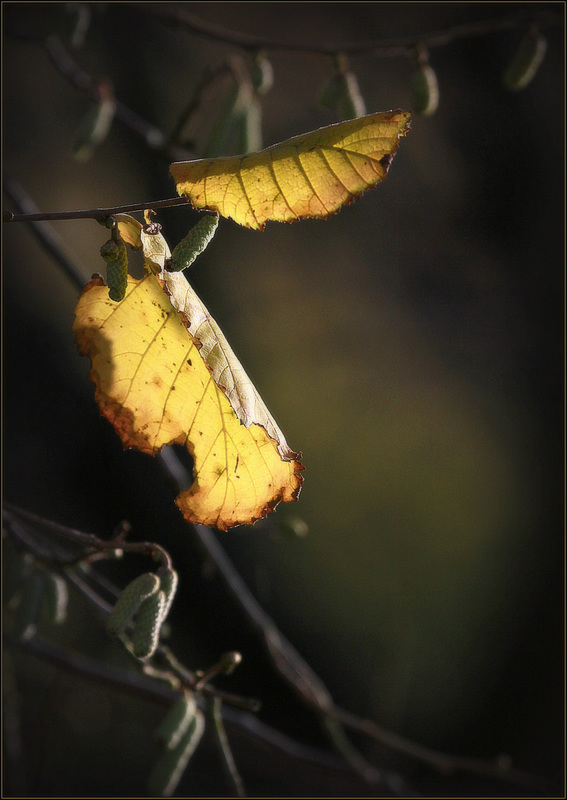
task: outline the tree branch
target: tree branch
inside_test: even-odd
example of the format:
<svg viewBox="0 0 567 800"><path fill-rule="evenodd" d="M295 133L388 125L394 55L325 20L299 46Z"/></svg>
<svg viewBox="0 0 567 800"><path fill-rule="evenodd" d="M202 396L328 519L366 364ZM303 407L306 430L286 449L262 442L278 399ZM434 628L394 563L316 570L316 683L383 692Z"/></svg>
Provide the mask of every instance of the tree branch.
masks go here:
<svg viewBox="0 0 567 800"><path fill-rule="evenodd" d="M186 160L192 157L191 153L184 148L171 144L170 139L158 128L149 122L118 100L116 99L114 117L142 139L149 148L160 153L170 161ZM51 35L44 42L44 48L52 63L59 73L79 91L88 96L92 101L98 102L99 94L96 82L83 70L74 61L58 36Z"/></svg>
<svg viewBox="0 0 567 800"><path fill-rule="evenodd" d="M69 253L62 239L53 227L37 220L38 214L42 218L38 208L30 197L19 184L4 173L3 184L4 191L20 214L21 218L26 218L30 223L30 229L45 251L51 255L73 285L80 291L84 288L86 277L89 273L85 270L81 269L76 260Z"/></svg>
<svg viewBox="0 0 567 800"><path fill-rule="evenodd" d="M138 696L167 708L179 698L179 692L161 681L157 681L143 674L106 665L81 654L74 653L36 636L24 642L18 641L16 646L24 652L53 664L61 669L69 671L86 679L107 685ZM223 705L222 714L224 722L233 728L242 731L271 750L279 751L291 759L332 771L343 773L349 771L348 765L340 759L324 751L297 741L269 726L247 710ZM8 636L8 643L14 643Z"/></svg>
<svg viewBox="0 0 567 800"><path fill-rule="evenodd" d="M185 197L172 198L140 203L104 208L98 208L85 210L62 212L35 212L15 214L11 212L4 212L3 222L23 222L54 221L84 219L93 219L102 224L110 215L121 213L127 213L152 209L165 208L184 205L190 205Z"/></svg>
<svg viewBox="0 0 567 800"><path fill-rule="evenodd" d="M540 791L549 791L551 787L541 778L518 770L503 768L498 765L478 759L456 757L421 745L382 727L372 721L361 718L337 706L324 684L285 637L278 630L273 621L259 605L209 528L201 525L194 525L201 545L215 565L234 599L241 607L251 624L261 636L276 669L306 704L322 717L323 721L327 718L379 742L387 748L427 765L442 774L449 775L461 772L510 783ZM331 732L335 746L338 741L336 726ZM341 753L348 759L347 748L341 748ZM350 756L352 764L352 750Z"/></svg>
<svg viewBox="0 0 567 800"><path fill-rule="evenodd" d="M222 716L222 704L219 698L213 698L209 701L208 708L208 715L214 729L216 742L227 783L230 788L237 797L246 797L244 786L233 756L225 729Z"/></svg>
<svg viewBox="0 0 567 800"><path fill-rule="evenodd" d="M331 56L341 53L352 55L366 55L379 58L414 57L416 44L421 43L432 49L460 39L481 36L505 30L524 27L535 22L541 27L562 24L561 15L548 9L538 12L521 12L490 19L451 26L443 30L430 32L419 36L390 39L378 39L360 43L350 42L339 42L327 44L306 44L274 40L230 30L199 18L179 6L164 8L155 6L147 7L143 5L135 8L167 24L210 39L239 47L252 53L261 50L281 51L317 55Z"/></svg>

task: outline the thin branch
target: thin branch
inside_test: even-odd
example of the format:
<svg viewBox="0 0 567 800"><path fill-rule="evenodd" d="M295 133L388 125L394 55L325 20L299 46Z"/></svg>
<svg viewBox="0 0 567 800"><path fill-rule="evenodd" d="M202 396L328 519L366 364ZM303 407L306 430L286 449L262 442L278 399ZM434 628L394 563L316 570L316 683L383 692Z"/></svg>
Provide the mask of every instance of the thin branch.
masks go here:
<svg viewBox="0 0 567 800"><path fill-rule="evenodd" d="M179 692L163 682L158 682L132 670L124 670L100 662L52 643L36 635L31 639L23 641L13 639L12 643L16 645L22 650L55 665L59 668L103 684L111 685L121 690L167 705L175 701ZM8 636L8 642L12 637Z"/></svg>
<svg viewBox="0 0 567 800"><path fill-rule="evenodd" d="M178 699L179 691L170 687L164 682L150 678L143 674L106 665L81 654L73 653L38 636L29 640L17 642L18 647L24 652L53 664L61 669L80 675L85 679L108 685L167 707ZM233 728L240 730L269 748L280 752L292 759L342 773L348 770L347 765L339 759L321 750L301 743L272 728L248 711L224 705L222 709L222 715L226 723Z"/></svg>
<svg viewBox="0 0 567 800"><path fill-rule="evenodd" d="M350 764L354 772L358 773L365 781L365 783L378 785L385 782L381 772L372 765L366 761L356 748L349 740L342 723L332 717L331 713L325 713L321 719L324 730L330 740L335 748L344 758L346 762ZM400 794L407 794L407 791L400 787Z"/></svg>
<svg viewBox="0 0 567 800"><path fill-rule="evenodd" d="M232 790L233 794L239 797L245 797L246 794L243 783L234 759L226 733L222 717L222 703L219 697L210 699L208 706L208 715L215 733L215 738L228 786Z"/></svg>
<svg viewBox="0 0 567 800"><path fill-rule="evenodd" d="M62 569L61 564L63 558L70 562L71 556L56 545L52 546L53 552L40 544L13 518L19 518L26 524L36 526L76 543L101 545L104 551L112 540L103 540L93 535L65 527L59 524L6 504L7 508L3 513L6 532L41 561L47 562L78 590L83 597L105 617L109 614L113 606L105 601L100 595L85 579L87 575L90 581L101 586L115 599L121 591L113 584L94 570L87 567L89 571L83 575L78 573L82 566ZM260 702L255 698L245 698L204 684L201 673L196 674L189 670L176 659L167 647L158 645L157 655L187 687L206 696L219 697L233 706L256 712L260 709ZM165 554L166 558L162 555L162 562L172 565L168 555L159 545L145 542L139 543L133 542L121 545L123 550L151 555L157 552ZM227 673L226 659L220 670L216 667L207 678L210 680L222 671ZM54 551L57 553L58 564L53 564ZM140 666L139 660L134 658L135 665ZM114 543L119 540L115 536Z"/></svg>
<svg viewBox="0 0 567 800"><path fill-rule="evenodd" d="M311 707L323 712L328 712L334 705L333 699L323 683L295 649L280 633L272 620L260 606L230 561L224 550L216 539L212 530L204 525L194 525L201 546L214 563L228 589L245 613L249 622L263 638L267 651L274 661L280 673L304 701L308 702Z"/></svg>
<svg viewBox="0 0 567 800"><path fill-rule="evenodd" d="M535 22L541 27L562 24L561 15L549 10L514 13L495 18L455 25L439 31L430 32L423 35L390 39L378 39L360 43L352 42L341 42L321 44L286 42L226 29L218 25L199 18L179 6L163 8L154 5L150 7L136 6L141 11L170 25L213 40L233 45L253 53L260 50L331 56L340 53L351 55L367 55L380 58L414 57L416 43L423 43L429 48L439 47L460 39L482 36L504 30L524 27L528 24Z"/></svg>
<svg viewBox="0 0 567 800"><path fill-rule="evenodd" d="M201 545L215 565L234 599L242 608L254 628L260 633L277 670L298 694L305 703L320 715L328 717L358 733L362 734L379 742L390 749L429 766L445 776L461 772L480 776L523 786L529 789L549 791L550 787L545 781L536 776L514 769L508 769L477 759L456 757L416 743L380 726L372 721L361 718L337 706L324 684L285 637L280 633L271 619L259 605L215 538L212 530L201 525L195 525Z"/></svg>
<svg viewBox="0 0 567 800"><path fill-rule="evenodd" d="M69 254L63 241L55 229L51 226L37 220L38 215L42 219L38 208L30 197L19 184L4 173L3 186L5 192L22 217L27 219L30 223L31 231L43 247L55 260L74 286L80 290L84 288L87 272L80 267L75 259Z"/></svg>
<svg viewBox="0 0 567 800"><path fill-rule="evenodd" d="M78 560L88 560L90 555L96 552L104 553L119 549L130 552L146 555L154 559L159 556L163 566L168 569L172 568L171 558L165 549L156 543L146 542L128 542L124 540L125 531L123 527L109 540L102 539L94 535L73 529L18 508L9 504L5 504L6 516L15 515L20 519L37 526L51 533L83 546L86 551Z"/></svg>
<svg viewBox="0 0 567 800"><path fill-rule="evenodd" d="M144 140L145 144L151 149L160 153L170 160L186 160L192 157L191 153L184 148L171 144L170 139L158 128L149 122L118 100L115 100L115 117L130 130ZM79 91L87 96L93 101L98 102L99 96L98 84L83 70L74 61L58 36L51 35L44 42L44 47L52 63L59 73Z"/></svg>
<svg viewBox="0 0 567 800"><path fill-rule="evenodd" d="M184 666L175 656L169 647L163 645L159 645L156 655L158 659L168 666L182 681L188 688L194 691L198 691L202 694L208 696L218 696L225 702L234 707L243 709L256 713L261 709L261 703L258 699L250 697L244 697L204 685L197 688L199 681L198 677Z"/></svg>
<svg viewBox="0 0 567 800"><path fill-rule="evenodd" d="M143 673L130 670L123 670L60 647L38 636L22 641L7 634L6 639L16 645L21 649L57 666L61 669L69 671L91 680L110 685L122 690L165 704L170 704L178 698L179 690L173 688L163 681L157 681ZM205 687L201 694L211 698L217 697L223 702L249 713L253 710L246 698L211 687Z"/></svg>
<svg viewBox="0 0 567 800"><path fill-rule="evenodd" d="M503 767L485 760L446 754L415 743L389 730L383 728L370 720L364 719L335 705L331 715L351 730L376 740L391 750L407 755L417 761L428 764L442 774L446 776L462 773L518 785L535 792L549 793L557 789L547 781L536 775L512 768Z"/></svg>
<svg viewBox="0 0 567 800"><path fill-rule="evenodd" d="M185 196L172 198L142 203L103 208L64 212L41 212L14 214L10 212L5 212L3 222L23 222L92 219L102 223L111 215L121 213L127 213L152 209L164 208L185 205L189 205Z"/></svg>

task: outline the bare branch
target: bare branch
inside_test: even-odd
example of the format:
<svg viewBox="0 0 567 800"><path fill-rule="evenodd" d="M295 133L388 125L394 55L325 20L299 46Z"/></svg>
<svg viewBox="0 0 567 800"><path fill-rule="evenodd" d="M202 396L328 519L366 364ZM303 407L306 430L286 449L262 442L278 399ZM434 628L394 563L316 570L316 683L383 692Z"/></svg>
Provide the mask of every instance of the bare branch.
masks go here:
<svg viewBox="0 0 567 800"><path fill-rule="evenodd" d="M157 127L143 118L120 101L115 100L115 118L143 140L150 149L156 151L169 160L186 160L191 158L191 153L185 149L171 143L168 137ZM44 43L45 49L52 63L59 73L79 91L95 102L99 100L99 91L96 83L87 73L82 70L72 58L59 38L53 35L47 38Z"/></svg>
<svg viewBox="0 0 567 800"><path fill-rule="evenodd" d="M535 22L541 27L561 24L561 15L547 9L539 13L523 12L505 15L501 17L451 26L443 30L430 32L420 36L391 39L379 39L360 43L352 42L339 42L324 44L306 44L274 40L230 30L199 18L179 6L163 8L155 5L148 7L141 5L137 9L170 25L183 29L190 33L236 46L251 52L267 50L330 56L340 53L351 55L366 55L379 58L414 57L416 43L423 43L429 48L439 47L459 39L475 37L526 26Z"/></svg>
<svg viewBox="0 0 567 800"><path fill-rule="evenodd" d="M239 797L245 797L246 794L243 783L234 759L226 733L222 717L222 704L219 698L214 698L209 701L208 711L209 713L209 718L213 724L213 728L215 732L215 737L223 768L228 784L235 795Z"/></svg>
<svg viewBox="0 0 567 800"><path fill-rule="evenodd" d="M93 219L103 224L108 217L114 214L135 212L150 209L164 208L185 205L189 205L185 196L142 203L103 208L64 212L41 212L14 214L6 211L2 222L26 222L89 219Z"/></svg>

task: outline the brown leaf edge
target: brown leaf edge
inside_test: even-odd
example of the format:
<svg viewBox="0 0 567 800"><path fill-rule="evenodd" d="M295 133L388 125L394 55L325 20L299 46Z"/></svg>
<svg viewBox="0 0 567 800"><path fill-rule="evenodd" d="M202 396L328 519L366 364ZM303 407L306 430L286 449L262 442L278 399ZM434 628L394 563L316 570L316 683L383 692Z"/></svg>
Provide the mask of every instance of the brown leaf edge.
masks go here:
<svg viewBox="0 0 567 800"><path fill-rule="evenodd" d="M194 460L194 449L189 439L183 435L176 439L157 448L150 445L147 438L143 433L134 430L134 416L133 412L114 400L100 388L100 377L93 365L94 358L100 353L100 348L94 344L94 334L101 331L97 327L89 328L85 326L81 331L76 331L75 342L80 355L89 358L91 365L87 378L95 384L95 401L99 408L100 414L110 422L120 439L124 449L136 449L146 454L153 456L160 452L163 446L177 444L185 447ZM290 494L289 501L298 501L304 479L301 473L305 468L301 462L302 452L294 452L289 449L289 458L280 456L282 461L294 461L294 485ZM274 497L262 508L258 510L258 515L250 518L249 522L234 523L229 526L234 527L241 524L250 524L267 517L268 513L273 512L284 498L285 487L282 487ZM81 292L79 299L94 287L107 286L101 274L93 273L90 281ZM193 482L190 489L180 494L175 501L179 507L181 494L195 493L199 486L198 470L193 466ZM199 350L203 344L189 333L188 327L189 322L185 314L176 310L183 322L186 332ZM279 443L270 436L260 423L251 423L262 428L277 451ZM225 531L230 527L219 517L214 526ZM191 523L202 523L201 519L184 514L184 518ZM159 278L158 281L168 296L167 288ZM212 373L211 367L204 362L208 370ZM219 385L224 395L226 389Z"/></svg>
<svg viewBox="0 0 567 800"><path fill-rule="evenodd" d="M384 177L373 184L369 185L357 192L350 192L351 196L340 205L336 210L328 212L325 216L304 214L293 219L283 220L268 219L256 228L247 223L240 226L252 230L257 230L262 234L268 222L276 222L286 224L293 224L306 219L312 219L326 221L330 218L335 216L344 208L349 206L370 190L376 189L379 183L383 182L388 175L390 167L400 145L401 138L406 136L411 129L411 114L400 109L383 113L396 114L409 114L407 121L398 134L397 140L390 153L386 154L378 161L385 171ZM215 212L226 219L216 204L201 206L194 206L190 197L182 190L178 195L185 195L187 201L195 211L204 211ZM175 177L173 167L186 162L175 162L170 165L170 172L177 186L178 181ZM234 156L220 157L227 160L235 158L245 158L248 153L243 156ZM282 143L278 143L263 149L268 150ZM339 121L336 125L343 124Z"/></svg>

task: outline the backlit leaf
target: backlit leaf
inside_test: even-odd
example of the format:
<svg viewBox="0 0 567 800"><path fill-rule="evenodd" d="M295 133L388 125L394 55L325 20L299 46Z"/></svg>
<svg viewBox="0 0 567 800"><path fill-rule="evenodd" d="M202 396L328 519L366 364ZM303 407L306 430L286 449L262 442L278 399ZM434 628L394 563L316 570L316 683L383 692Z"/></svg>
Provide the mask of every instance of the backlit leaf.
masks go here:
<svg viewBox="0 0 567 800"><path fill-rule="evenodd" d="M431 116L436 112L439 102L439 90L437 77L435 72L429 63L418 64L411 77L412 87L412 106L415 111L425 116Z"/></svg>
<svg viewBox="0 0 567 800"><path fill-rule="evenodd" d="M547 40L536 27L528 31L521 41L512 59L505 70L502 80L505 87L511 91L519 91L527 86L535 76L544 58L547 47Z"/></svg>
<svg viewBox="0 0 567 800"><path fill-rule="evenodd" d="M125 447L133 447L152 455L165 445L177 443L186 446L194 460L194 482L189 490L180 494L176 501L186 519L224 529L257 520L281 502L297 499L302 484L300 455L293 452L217 326L182 274L162 271L170 252L161 234L150 235L141 230L146 266L150 271L139 281L129 276L125 297L118 305L111 301L101 276L94 276L79 298L74 326L79 352L92 360L91 378L96 384L96 398L102 414L113 424Z"/></svg>
<svg viewBox="0 0 567 800"><path fill-rule="evenodd" d="M180 195L184 194L195 208L215 211L247 227L261 230L268 220L288 222L307 217L325 218L386 177L392 159L398 147L400 137L405 136L410 126L410 112L394 111L369 115L322 128L307 134L295 137L261 151L243 156L215 158L173 163L170 168Z"/></svg>

